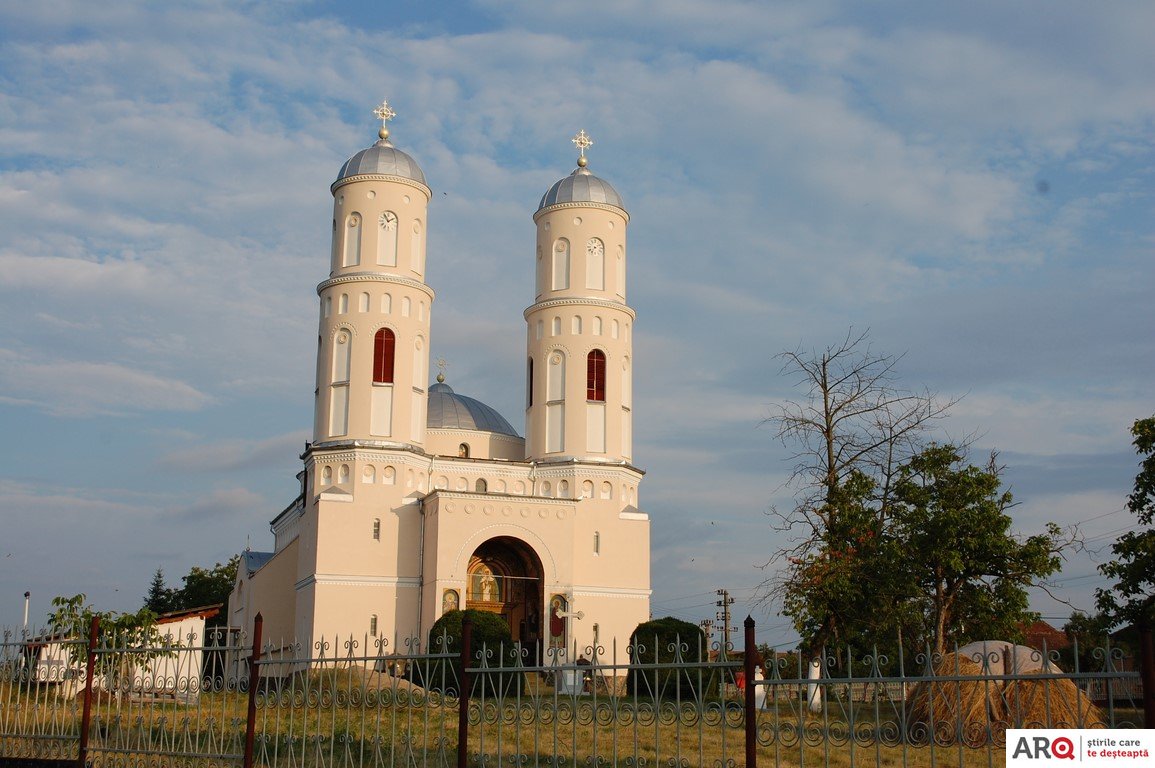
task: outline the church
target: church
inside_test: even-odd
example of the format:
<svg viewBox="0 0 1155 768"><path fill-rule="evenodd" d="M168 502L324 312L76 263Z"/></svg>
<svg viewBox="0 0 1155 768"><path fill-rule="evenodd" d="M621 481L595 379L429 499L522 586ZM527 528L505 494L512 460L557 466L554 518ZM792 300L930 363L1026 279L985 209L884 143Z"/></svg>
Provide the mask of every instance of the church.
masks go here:
<svg viewBox="0 0 1155 768"><path fill-rule="evenodd" d="M628 214L617 190L589 170L585 151L593 144L583 130L573 140L579 150L576 169L546 190L533 214L537 241L523 259L527 297L525 371L511 373L511 380L525 382L524 438L496 409L454 390L441 374L429 382L435 292L426 281L430 188L416 159L392 145L387 123L395 114L386 101L373 112L382 120L378 141L350 157L333 182L332 244L328 276L320 283L313 437L302 455L301 494L271 521L272 552L244 551L228 609L230 626L251 631L256 613L262 613L265 640L276 650L296 641L305 649L324 637L338 653L344 638L402 654L413 637L425 648L431 626L445 611L468 608L499 613L533 660L597 646L622 654L635 627L650 617L650 521L637 500L643 472L632 464L633 312L626 296Z"/></svg>

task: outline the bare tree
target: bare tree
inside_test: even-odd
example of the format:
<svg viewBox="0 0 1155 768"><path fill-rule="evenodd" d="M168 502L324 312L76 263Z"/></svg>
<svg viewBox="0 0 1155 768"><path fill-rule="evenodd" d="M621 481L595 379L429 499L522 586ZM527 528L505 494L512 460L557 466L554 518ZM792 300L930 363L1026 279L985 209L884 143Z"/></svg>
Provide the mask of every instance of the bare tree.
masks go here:
<svg viewBox="0 0 1155 768"><path fill-rule="evenodd" d="M868 332L850 330L842 341L819 351L798 349L781 353L782 373L793 378L806 398L781 404L766 422L775 425L777 438L792 451L793 470L787 485L795 490L794 505L788 509L772 509L776 529L790 532L794 538L765 564L775 572L760 585L764 603L782 601L804 637L804 645L815 654L846 625L834 600L816 600L808 606L806 590L817 596L822 590L821 580L837 576L846 583L854 582L853 564L845 553L858 551L853 541L870 535L870 524L881 525L889 515L899 465L918 452L925 433L957 400L941 400L930 390L912 391L899 386L895 369L902 357L876 353L871 347ZM846 606L862 602L852 595L844 595ZM810 622L799 621L799 612L808 613Z"/></svg>

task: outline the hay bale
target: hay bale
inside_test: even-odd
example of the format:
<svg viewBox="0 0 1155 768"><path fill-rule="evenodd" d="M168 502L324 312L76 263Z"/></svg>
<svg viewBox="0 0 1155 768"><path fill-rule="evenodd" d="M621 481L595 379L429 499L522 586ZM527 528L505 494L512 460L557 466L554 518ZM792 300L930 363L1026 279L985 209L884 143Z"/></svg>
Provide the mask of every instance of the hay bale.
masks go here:
<svg viewBox="0 0 1155 768"><path fill-rule="evenodd" d="M934 677L963 677L972 679L938 681L933 678L921 681L912 688L909 698L908 719L912 735L916 740L930 741L932 732L935 741L941 744L954 743L961 738L970 742L968 734L985 732L988 726L1003 719L1005 713L1000 683L983 677L983 665L961 654L950 653L943 656L933 667Z"/></svg>
<svg viewBox="0 0 1155 768"><path fill-rule="evenodd" d="M932 739L940 744L965 743L974 747L1007 728L1093 728L1106 726L1101 712L1070 679L1022 679L1006 681L997 679L1002 670L989 664L985 667L973 654L945 654L933 667L934 677L919 682L912 688L908 701L908 720L911 739L928 743ZM1049 670L1044 667L1034 670L1039 674L1057 671L1053 664ZM959 680L936 680L944 677L972 678Z"/></svg>
<svg viewBox="0 0 1155 768"><path fill-rule="evenodd" d="M1090 728L1107 727L1102 714L1089 698L1070 679L1010 680L1005 687L1005 695L1008 727L1025 728Z"/></svg>

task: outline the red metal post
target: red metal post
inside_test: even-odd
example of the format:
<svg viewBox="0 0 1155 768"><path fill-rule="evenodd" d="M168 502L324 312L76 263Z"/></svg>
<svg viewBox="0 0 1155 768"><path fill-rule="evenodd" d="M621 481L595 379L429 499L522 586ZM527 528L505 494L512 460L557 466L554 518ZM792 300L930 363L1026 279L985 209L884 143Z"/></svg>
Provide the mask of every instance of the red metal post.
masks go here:
<svg viewBox="0 0 1155 768"><path fill-rule="evenodd" d="M745 680L745 695L744 699L745 717L745 751L747 768L756 768L757 762L757 743L758 713L755 706L755 656L757 652L755 640L755 622L749 614L744 621L744 656L743 661Z"/></svg>
<svg viewBox="0 0 1155 768"><path fill-rule="evenodd" d="M87 761L89 734L91 727L91 718L93 683L96 670L95 660L96 654L96 648L100 624L100 615L94 615L90 623L86 658L85 681L85 688L83 696L83 708L78 759L78 768L85 768Z"/></svg>
<svg viewBox="0 0 1155 768"><path fill-rule="evenodd" d="M250 659L248 703L243 763L244 768L253 768L257 705L257 697L260 680L259 664L261 657L261 652L263 628L263 617L259 612L254 619L252 653Z"/></svg>
<svg viewBox="0 0 1155 768"><path fill-rule="evenodd" d="M1152 635L1152 628L1150 622L1144 618L1139 625L1140 669L1143 692L1144 720L1144 727L1148 729L1155 729L1155 642Z"/></svg>
<svg viewBox="0 0 1155 768"><path fill-rule="evenodd" d="M472 628L472 620L467 612L462 621L462 642L460 654L460 684L458 745L457 764L458 768L467 768L468 762L468 713L471 691L471 681L468 672L471 654Z"/></svg>

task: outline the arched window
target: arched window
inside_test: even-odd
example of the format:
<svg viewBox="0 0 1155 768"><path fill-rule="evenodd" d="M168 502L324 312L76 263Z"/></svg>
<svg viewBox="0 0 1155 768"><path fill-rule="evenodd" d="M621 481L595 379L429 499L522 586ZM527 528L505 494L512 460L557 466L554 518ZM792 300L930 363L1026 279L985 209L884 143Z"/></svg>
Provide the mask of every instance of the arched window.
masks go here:
<svg viewBox="0 0 1155 768"><path fill-rule="evenodd" d="M392 330L383 327L375 334L374 347L373 382L380 384L390 384L394 383L395 336Z"/></svg>
<svg viewBox="0 0 1155 768"><path fill-rule="evenodd" d="M458 458L470 458L470 446L466 443L460 443L458 450Z"/></svg>
<svg viewBox="0 0 1155 768"><path fill-rule="evenodd" d="M587 400L595 402L605 402L606 357L603 351L594 349L587 355Z"/></svg>
<svg viewBox="0 0 1155 768"><path fill-rule="evenodd" d="M478 478L475 484L475 492L480 493L487 493L488 489L487 483L486 479Z"/></svg>

